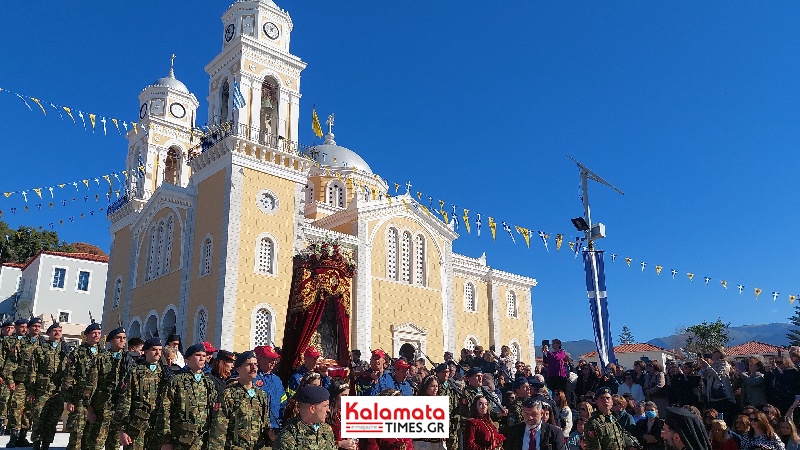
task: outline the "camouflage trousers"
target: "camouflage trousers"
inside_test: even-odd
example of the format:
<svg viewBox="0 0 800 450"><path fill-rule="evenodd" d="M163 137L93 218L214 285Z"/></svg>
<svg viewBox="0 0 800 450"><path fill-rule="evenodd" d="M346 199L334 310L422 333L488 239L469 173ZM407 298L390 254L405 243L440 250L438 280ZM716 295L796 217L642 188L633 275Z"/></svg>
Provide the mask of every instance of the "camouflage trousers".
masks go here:
<svg viewBox="0 0 800 450"><path fill-rule="evenodd" d="M8 416L8 412L11 396L11 391L7 384L4 381L0 386L0 425Z"/></svg>
<svg viewBox="0 0 800 450"><path fill-rule="evenodd" d="M87 422L83 438L83 442L82 449L102 450L104 448L111 448L115 449L119 447L119 426L115 426L112 422L112 418L114 411L113 405L109 402L101 407L94 410L96 417L94 423Z"/></svg>
<svg viewBox="0 0 800 450"><path fill-rule="evenodd" d="M8 421L8 428L11 430L26 430L30 429L30 406L28 403L26 386L21 382L16 384L11 396L10 407Z"/></svg>
<svg viewBox="0 0 800 450"><path fill-rule="evenodd" d="M33 441L52 443L54 439L58 422L63 414L64 408L64 400L61 392L56 392L48 396L43 396L44 401L37 401L31 413L33 419L33 425L31 439Z"/></svg>
<svg viewBox="0 0 800 450"><path fill-rule="evenodd" d="M144 432L138 433L134 438L134 435L130 435L133 442L129 445L122 448L125 450L160 450L161 446L157 436L150 430L145 430ZM116 448L115 446L110 448Z"/></svg>
<svg viewBox="0 0 800 450"><path fill-rule="evenodd" d="M65 450L78 450L82 449L82 440L85 433L87 422L87 408L81 404L75 404L73 412L69 414L67 421L67 429L70 433L69 443Z"/></svg>

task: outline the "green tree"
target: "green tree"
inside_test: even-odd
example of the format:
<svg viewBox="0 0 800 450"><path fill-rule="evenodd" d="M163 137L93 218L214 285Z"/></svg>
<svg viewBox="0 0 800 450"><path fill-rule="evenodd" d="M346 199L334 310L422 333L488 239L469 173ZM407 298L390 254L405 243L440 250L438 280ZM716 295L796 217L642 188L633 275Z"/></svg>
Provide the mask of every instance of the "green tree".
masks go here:
<svg viewBox="0 0 800 450"><path fill-rule="evenodd" d="M635 339L631 331L627 326L628 325L623 325L623 327L621 333L619 337L620 344L631 344L635 343Z"/></svg>
<svg viewBox="0 0 800 450"><path fill-rule="evenodd" d="M73 252L72 246L60 240L56 231L40 231L32 227L21 226L16 230L11 229L4 221L0 221L0 262L8 262L25 263L39 252L44 250L51 251Z"/></svg>
<svg viewBox="0 0 800 450"><path fill-rule="evenodd" d="M800 328L795 329L790 329L787 335L788 340L789 338L789 346L800 346ZM795 304L795 311L793 316L788 319L795 327L800 327L800 303Z"/></svg>
<svg viewBox="0 0 800 450"><path fill-rule="evenodd" d="M699 354L712 353L715 348L722 346L726 346L730 340L729 333L730 322L724 323L720 317L716 322L710 323L705 321L699 324L688 327L683 330L686 334L685 348L687 352Z"/></svg>

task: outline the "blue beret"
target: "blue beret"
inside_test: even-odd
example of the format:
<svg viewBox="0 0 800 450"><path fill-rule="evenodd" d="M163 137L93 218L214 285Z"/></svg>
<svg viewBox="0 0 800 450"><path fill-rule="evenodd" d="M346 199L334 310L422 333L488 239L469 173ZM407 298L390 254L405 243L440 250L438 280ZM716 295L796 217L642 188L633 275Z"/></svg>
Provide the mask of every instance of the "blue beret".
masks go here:
<svg viewBox="0 0 800 450"><path fill-rule="evenodd" d="M595 393L595 398L605 394L608 394L612 396L614 395L609 387L600 387Z"/></svg>
<svg viewBox="0 0 800 450"><path fill-rule="evenodd" d="M42 322L42 319L38 317L33 317L27 322L27 326L32 326L38 323L39 324L43 323Z"/></svg>
<svg viewBox="0 0 800 450"><path fill-rule="evenodd" d="M244 351L246 352L239 353L235 360L234 367L237 368L241 366L248 360L252 358L255 358L255 353L252 351Z"/></svg>
<svg viewBox="0 0 800 450"><path fill-rule="evenodd" d="M23 319L19 319L14 322L15 327L16 326L18 326L27 325L28 321L29 320Z"/></svg>
<svg viewBox="0 0 800 450"><path fill-rule="evenodd" d="M126 330L122 327L119 327L112 330L108 333L108 339L111 339L119 334L125 334Z"/></svg>
<svg viewBox="0 0 800 450"><path fill-rule="evenodd" d="M84 334L88 334L94 331L96 331L101 330L101 326L100 324L95 322L86 327Z"/></svg>
<svg viewBox="0 0 800 450"><path fill-rule="evenodd" d="M435 369L435 373L439 373L441 372L448 371L448 365L444 363L440 363L442 364L438 364Z"/></svg>
<svg viewBox="0 0 800 450"><path fill-rule="evenodd" d="M54 323L50 325L47 330L48 333L54 329L57 328L61 328L61 325L58 323Z"/></svg>
<svg viewBox="0 0 800 450"><path fill-rule="evenodd" d="M516 390L522 387L526 384L529 384L527 379L523 377L514 380L512 384L512 390Z"/></svg>
<svg viewBox="0 0 800 450"><path fill-rule="evenodd" d="M470 377L474 376L478 374L482 374L483 373L481 368L479 367L473 367L468 370L465 375L466 377Z"/></svg>
<svg viewBox="0 0 800 450"><path fill-rule="evenodd" d="M330 394L328 390L320 386L308 385L302 388L295 394L295 398L298 403L305 404L317 404L330 399Z"/></svg>
<svg viewBox="0 0 800 450"><path fill-rule="evenodd" d="M189 346L185 351L183 356L187 358L198 352L206 352L205 346L202 344L195 344L191 346Z"/></svg>
<svg viewBox="0 0 800 450"><path fill-rule="evenodd" d="M147 350L153 347L158 346L162 346L162 344L159 338L150 338L145 341L143 345L143 350Z"/></svg>

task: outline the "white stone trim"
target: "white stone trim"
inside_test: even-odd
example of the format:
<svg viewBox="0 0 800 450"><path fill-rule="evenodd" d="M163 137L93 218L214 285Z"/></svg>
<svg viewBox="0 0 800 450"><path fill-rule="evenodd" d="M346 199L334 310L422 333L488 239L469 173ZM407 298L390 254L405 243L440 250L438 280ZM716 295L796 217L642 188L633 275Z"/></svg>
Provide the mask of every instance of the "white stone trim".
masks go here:
<svg viewBox="0 0 800 450"><path fill-rule="evenodd" d="M471 339L475 344L475 346L481 345L480 341L476 335L472 334L468 334L465 338L463 342L464 345L463 348L469 348L468 343Z"/></svg>
<svg viewBox="0 0 800 450"><path fill-rule="evenodd" d="M392 334L392 341L393 343L392 354L394 358L400 357L399 350L404 343L410 343L414 346L418 353L427 354L427 349L426 344L428 332L428 328L422 328L411 322L409 322L399 325L390 325L390 331Z"/></svg>
<svg viewBox="0 0 800 450"><path fill-rule="evenodd" d="M489 343L497 345L502 342L501 335L500 314L499 303L500 305L499 292L499 285L493 279L490 283L490 292L488 308L490 315L490 334Z"/></svg>
<svg viewBox="0 0 800 450"><path fill-rule="evenodd" d="M368 222L364 220L357 220L357 236L359 240L357 251L357 263L359 268L356 272L353 296L354 302L353 308L355 323L354 338L355 348L362 349L370 349L372 332L372 277L372 251L371 240L368 235Z"/></svg>
<svg viewBox="0 0 800 450"><path fill-rule="evenodd" d="M514 338L510 340L508 345L510 350L516 345L518 350L517 357L517 361L521 361L523 347L517 338ZM534 361L536 360L531 360Z"/></svg>
<svg viewBox="0 0 800 450"><path fill-rule="evenodd" d="M234 164L227 170L227 183L230 187L229 194L226 199L223 214L225 221L220 249L220 257L221 261L239 262L241 221L243 196L244 167ZM221 264L219 279L216 309L214 343L220 348L232 349L235 330L236 308L239 270L239 264L233 263L231 264Z"/></svg>
<svg viewBox="0 0 800 450"><path fill-rule="evenodd" d="M455 337L456 333L455 326L455 309L454 286L454 280L452 264L452 241L444 241L443 262L440 269L442 288L442 308L443 318L442 322L443 332L443 347L444 351L456 352L455 345Z"/></svg>
<svg viewBox="0 0 800 450"><path fill-rule="evenodd" d="M267 345L275 346L274 345L277 330L276 327L276 316L274 308L269 303L259 303L251 310L250 333L250 349L254 349L257 345L255 337L255 329L257 312L262 309L266 309L270 315L270 340L273 342Z"/></svg>
<svg viewBox="0 0 800 450"><path fill-rule="evenodd" d="M258 235L255 242L254 257L254 266L253 270L254 274L276 278L278 275L278 269L277 265L279 248L277 239L270 233L265 231ZM260 249L262 238L267 238L271 240L273 246L272 251L271 260L272 273L264 273L260 271L258 265L259 265Z"/></svg>
<svg viewBox="0 0 800 450"><path fill-rule="evenodd" d="M269 189L261 189L256 196L256 204L259 210L268 215L273 215L279 210L280 200L277 194L273 191ZM260 200L265 193L271 196L273 200L273 207L271 210L267 210L262 204Z"/></svg>
<svg viewBox="0 0 800 450"><path fill-rule="evenodd" d="M526 308L528 312L527 317L527 336L529 336L529 361L533 362L536 360L535 355L535 338L534 333L533 310L533 306L531 290L527 289L525 293L525 297L527 302L527 306Z"/></svg>

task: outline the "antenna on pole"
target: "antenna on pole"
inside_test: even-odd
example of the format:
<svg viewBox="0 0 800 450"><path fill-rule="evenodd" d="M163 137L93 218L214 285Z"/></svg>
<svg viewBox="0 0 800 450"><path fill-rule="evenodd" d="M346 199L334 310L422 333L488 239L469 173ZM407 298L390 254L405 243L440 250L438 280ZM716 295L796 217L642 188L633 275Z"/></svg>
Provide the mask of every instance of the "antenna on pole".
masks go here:
<svg viewBox="0 0 800 450"><path fill-rule="evenodd" d="M593 250L594 246L593 243L594 239L600 239L605 237L605 226L600 222L594 227L591 220L591 215L588 191L588 180L590 179L608 187L612 189L621 195L625 193L609 183L587 167L568 154L564 153L568 158L577 164L580 170L581 185L582 193L581 197L584 208L584 217L580 218L572 219L573 224L578 230L584 232L589 250Z"/></svg>

